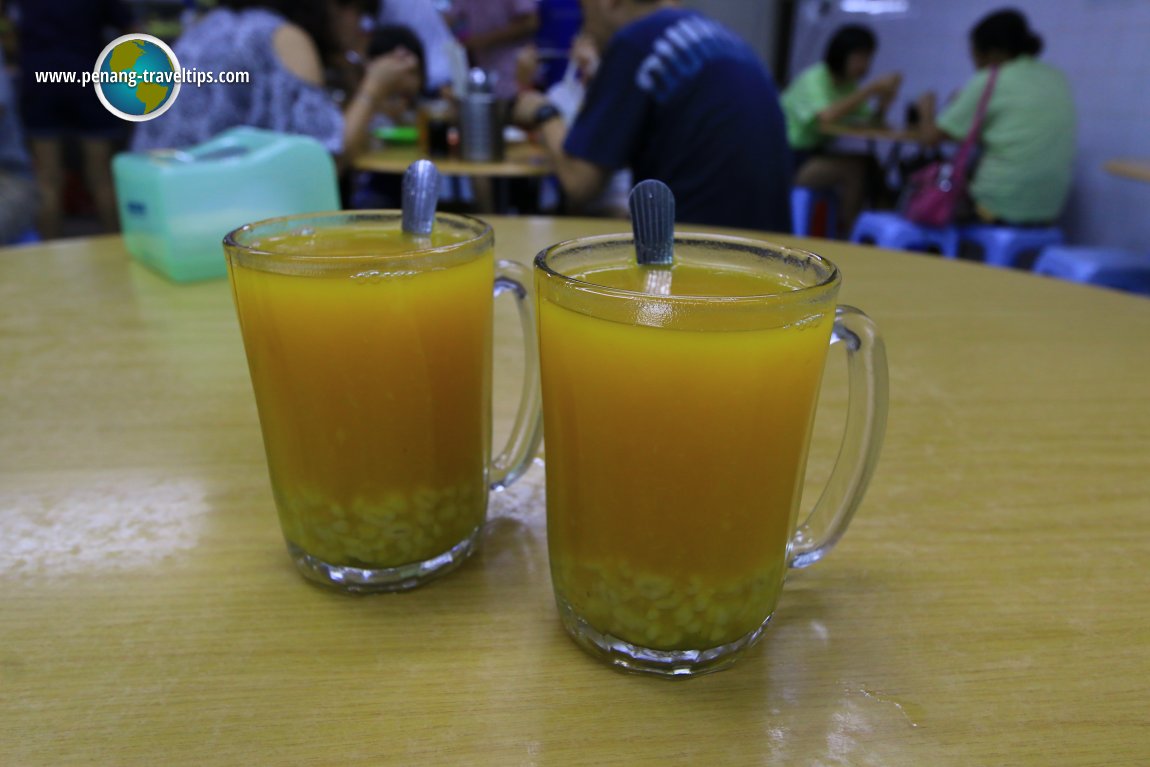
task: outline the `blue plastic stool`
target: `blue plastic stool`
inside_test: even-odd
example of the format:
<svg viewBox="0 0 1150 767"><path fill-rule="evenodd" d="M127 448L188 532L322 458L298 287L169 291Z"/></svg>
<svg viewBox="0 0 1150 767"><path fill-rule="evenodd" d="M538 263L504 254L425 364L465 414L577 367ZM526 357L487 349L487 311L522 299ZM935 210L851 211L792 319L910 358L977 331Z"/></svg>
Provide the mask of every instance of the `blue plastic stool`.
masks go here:
<svg viewBox="0 0 1150 767"><path fill-rule="evenodd" d="M1133 292L1150 296L1150 255L1110 248L1055 245L1044 249L1035 264L1034 273L1094 285Z"/></svg>
<svg viewBox="0 0 1150 767"><path fill-rule="evenodd" d="M20 245L37 243L41 241L38 231L34 228L30 228L22 233L6 244L11 245Z"/></svg>
<svg viewBox="0 0 1150 767"><path fill-rule="evenodd" d="M792 233L799 236L806 236L810 234L810 225L818 206L821 202L825 207L825 237L832 238L837 236L838 201L837 194L831 189L797 186L792 189L791 197L792 219Z"/></svg>
<svg viewBox="0 0 1150 767"><path fill-rule="evenodd" d="M928 251L932 247L936 248L944 255L951 258L957 257L959 244L958 228L951 226L939 228L922 226L914 223L893 212L879 212L869 211L860 215L856 223L850 241L857 243L872 243L879 247L906 250Z"/></svg>
<svg viewBox="0 0 1150 767"><path fill-rule="evenodd" d="M981 247L983 254L983 261L987 264L1000 267L1026 267L1022 257L1029 253L1035 253L1048 246L1061 244L1063 240L1063 232L1058 227L1039 228L985 225L971 225L960 228L960 238L963 243L974 243Z"/></svg>

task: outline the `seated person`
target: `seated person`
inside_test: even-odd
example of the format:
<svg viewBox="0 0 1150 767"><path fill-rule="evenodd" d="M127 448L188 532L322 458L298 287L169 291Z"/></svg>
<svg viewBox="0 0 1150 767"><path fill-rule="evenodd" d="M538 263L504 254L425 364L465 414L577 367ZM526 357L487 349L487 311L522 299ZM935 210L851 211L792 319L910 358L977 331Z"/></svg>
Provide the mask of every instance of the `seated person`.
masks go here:
<svg viewBox="0 0 1150 767"><path fill-rule="evenodd" d="M484 69L493 80L493 91L498 98L512 99L516 92L516 57L520 48L531 41L539 23L537 0L453 0L447 18L460 43L465 46L472 66Z"/></svg>
<svg viewBox="0 0 1150 767"><path fill-rule="evenodd" d="M132 4L121 0L54 0L47 2L32 0L0 2L16 29L19 45L14 49L19 60L18 80L14 83L24 135L28 142L38 187L39 209L37 228L44 239L60 237L64 212L69 143L78 145L83 182L104 231L117 231L118 219L111 168L111 157L128 133L128 124L103 107L91 89L79 83L49 83L37 81L41 72L90 71L108 41L127 32L134 26Z"/></svg>
<svg viewBox="0 0 1150 767"><path fill-rule="evenodd" d="M371 122L372 130L384 127L416 124L417 101L426 81L426 59L422 41L411 28L401 25L384 25L375 29L367 46L369 60L387 56L397 51L409 51L416 59L417 65L392 91L379 101ZM402 206L402 177L395 174L360 172L352 178L351 208L397 208Z"/></svg>
<svg viewBox="0 0 1150 767"><path fill-rule="evenodd" d="M429 0L387 0L380 4L378 20L380 27L407 27L419 37L425 60L425 90L447 98L452 90L454 73L452 68L455 49L459 49L459 56L465 59L466 54L462 50L442 15Z"/></svg>
<svg viewBox="0 0 1150 767"><path fill-rule="evenodd" d="M427 61L422 41L412 29L403 25L383 25L373 31L367 49L368 60L373 60L399 52L407 52L414 56L416 64L412 70L397 81L395 86L377 103L377 121L392 125L414 125L417 102L427 83Z"/></svg>
<svg viewBox="0 0 1150 767"><path fill-rule="evenodd" d="M838 29L831 38L822 61L807 68L784 90L781 100L787 123L788 140L795 153L796 167L793 183L797 186L834 189L840 198L842 234L849 233L862 206L869 179L877 171L871 156L834 153L826 148L831 139L825 132L826 127L837 123L852 122L881 123L886 110L898 92L902 77L895 72L878 77L863 85L877 48L877 39L868 28L858 25L848 25Z"/></svg>
<svg viewBox="0 0 1150 767"><path fill-rule="evenodd" d="M1073 99L1064 74L1037 59L1042 49L1042 40L1030 30L1026 17L1014 10L994 12L981 20L970 33L971 54L977 71L936 121L934 94L928 94L919 101L921 129L928 143L949 140L961 141L969 131L991 67L998 67L998 75L986 109L980 133L981 156L968 186L973 208L970 217L984 222L1018 225L1049 225L1058 218L1066 202L1071 185L1076 142Z"/></svg>
<svg viewBox="0 0 1150 767"><path fill-rule="evenodd" d="M164 115L138 125L133 141L133 150L186 147L200 143L228 128L242 125L313 136L345 163L366 149L370 119L387 96L408 84L418 62L412 52L401 49L369 61L359 87L342 112L323 87L324 66L341 54L334 42L334 18L326 0L292 0L273 4L264 0L220 0L219 6L187 29L173 47L182 67L210 71L249 71L248 84L217 84L182 88L178 98Z"/></svg>
<svg viewBox="0 0 1150 767"><path fill-rule="evenodd" d="M652 178L668 184L676 199L676 221L782 232L790 231L790 154L774 82L751 47L716 22L671 0L588 0L583 4L585 29L603 54L579 114L570 122L539 91L522 92L514 107L515 120L526 128L537 128L567 199L578 207L600 196L615 171L629 167L636 181Z"/></svg>
<svg viewBox="0 0 1150 767"><path fill-rule="evenodd" d="M33 178L30 158L25 150L14 90L9 78L2 49L0 49L0 245L12 243L33 232L38 206L38 196L36 184Z"/></svg>

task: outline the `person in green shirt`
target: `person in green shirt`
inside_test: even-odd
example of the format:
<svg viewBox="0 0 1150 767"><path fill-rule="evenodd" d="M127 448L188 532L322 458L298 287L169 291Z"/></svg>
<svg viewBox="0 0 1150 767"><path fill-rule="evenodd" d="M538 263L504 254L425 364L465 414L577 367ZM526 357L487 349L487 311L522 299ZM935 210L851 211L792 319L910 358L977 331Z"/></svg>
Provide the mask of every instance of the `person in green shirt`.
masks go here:
<svg viewBox="0 0 1150 767"><path fill-rule="evenodd" d="M969 187L973 213L970 217L983 222L1016 225L1050 225L1061 213L1070 191L1076 143L1076 121L1072 96L1064 74L1037 59L1044 42L1032 32L1024 15L1014 10L1002 10L984 17L970 32L971 53L977 71L936 120L934 94L927 94L919 100L921 131L930 144L945 140L961 141L969 131L992 66L999 70L980 130L981 153Z"/></svg>
<svg viewBox="0 0 1150 767"><path fill-rule="evenodd" d="M824 132L828 126L843 122L881 123L886 110L897 94L901 81L899 73L889 73L862 84L869 73L878 40L870 29L861 25L847 25L837 29L827 46L822 61L803 70L782 93L781 102L787 125L788 141L794 151L796 164L795 186L835 189L840 199L842 230L848 233L861 207L874 160L868 155L835 153L830 146L831 138Z"/></svg>

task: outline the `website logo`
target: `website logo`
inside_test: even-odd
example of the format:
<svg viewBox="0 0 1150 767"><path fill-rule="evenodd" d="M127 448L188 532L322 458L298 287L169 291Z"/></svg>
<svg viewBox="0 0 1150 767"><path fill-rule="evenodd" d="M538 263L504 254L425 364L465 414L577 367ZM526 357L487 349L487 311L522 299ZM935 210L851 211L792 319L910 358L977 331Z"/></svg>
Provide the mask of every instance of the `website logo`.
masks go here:
<svg viewBox="0 0 1150 767"><path fill-rule="evenodd" d="M177 99L183 79L178 59L170 47L160 39L146 34L128 34L115 39L105 47L96 62L92 75L92 83L101 102L110 112L127 121L140 122L151 120L165 113Z"/></svg>

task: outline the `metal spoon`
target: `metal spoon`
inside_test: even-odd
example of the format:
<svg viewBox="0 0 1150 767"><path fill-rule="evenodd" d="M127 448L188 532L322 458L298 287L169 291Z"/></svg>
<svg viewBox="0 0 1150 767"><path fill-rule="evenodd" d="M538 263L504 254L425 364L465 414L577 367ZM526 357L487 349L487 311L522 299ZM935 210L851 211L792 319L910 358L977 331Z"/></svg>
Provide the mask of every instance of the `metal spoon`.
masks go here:
<svg viewBox="0 0 1150 767"><path fill-rule="evenodd" d="M645 292L657 295L670 295L672 276L675 205L674 196L667 185L655 179L647 179L634 186L629 196L629 206L632 220L637 262L646 267Z"/></svg>
<svg viewBox="0 0 1150 767"><path fill-rule="evenodd" d="M412 163L405 172L402 184L402 228L405 233L422 237L430 236L433 228L439 192L439 175L436 166L430 160L422 159Z"/></svg>

